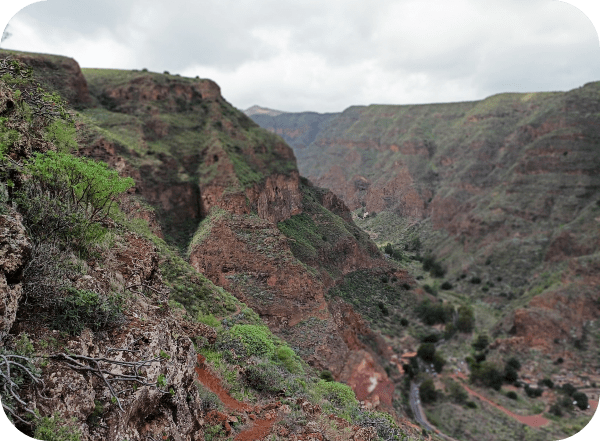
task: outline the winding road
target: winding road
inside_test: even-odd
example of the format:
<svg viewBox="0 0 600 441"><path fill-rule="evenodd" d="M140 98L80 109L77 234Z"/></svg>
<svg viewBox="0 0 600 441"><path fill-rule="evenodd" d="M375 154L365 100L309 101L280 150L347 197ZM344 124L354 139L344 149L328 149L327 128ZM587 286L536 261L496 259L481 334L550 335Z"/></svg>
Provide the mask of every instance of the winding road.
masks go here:
<svg viewBox="0 0 600 441"><path fill-rule="evenodd" d="M438 429L430 424L425 415L420 402L419 389L419 384L411 382L409 403L416 421L424 428L429 431L434 432L441 437L446 440L451 441L458 441L451 437L444 434Z"/></svg>

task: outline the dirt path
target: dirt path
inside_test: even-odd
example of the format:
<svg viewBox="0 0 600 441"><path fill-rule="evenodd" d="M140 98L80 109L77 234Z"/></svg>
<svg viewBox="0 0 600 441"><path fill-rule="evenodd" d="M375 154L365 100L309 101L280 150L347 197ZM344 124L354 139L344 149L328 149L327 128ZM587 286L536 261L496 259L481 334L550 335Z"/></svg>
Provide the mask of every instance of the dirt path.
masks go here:
<svg viewBox="0 0 600 441"><path fill-rule="evenodd" d="M207 368L205 362L205 357L198 353L197 357L198 365L195 369L197 374L198 380L206 387L218 396L223 403L229 410L248 413L248 418L253 421L252 426L236 435L233 441L256 441L261 439L268 435L276 420L272 414L264 418L259 418L255 416L253 412L257 413L261 411L261 407L255 407L239 401L234 398L222 387L220 379L214 376ZM273 407L271 404L265 407Z"/></svg>
<svg viewBox="0 0 600 441"><path fill-rule="evenodd" d="M471 389L461 381L460 382L464 388L469 394L474 396L496 408L500 410L509 416L522 423L534 428L541 427L547 424L550 421L543 417L543 412L542 414L526 416L516 414L507 409L500 405L490 400L484 396L475 391ZM451 377L456 380L464 379L464 376L459 376L455 374L452 374Z"/></svg>

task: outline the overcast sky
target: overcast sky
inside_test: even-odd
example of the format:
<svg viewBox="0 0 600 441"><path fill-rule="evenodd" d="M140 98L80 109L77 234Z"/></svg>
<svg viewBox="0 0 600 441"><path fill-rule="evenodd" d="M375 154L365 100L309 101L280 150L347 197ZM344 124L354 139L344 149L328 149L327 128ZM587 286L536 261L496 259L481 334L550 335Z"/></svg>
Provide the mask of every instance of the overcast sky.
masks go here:
<svg viewBox="0 0 600 441"><path fill-rule="evenodd" d="M82 67L96 67L151 70L212 79L220 85L224 98L242 110L255 104L285 111L340 111L351 105L379 103L400 104L479 100L495 93L568 90L600 79L600 49L597 33L591 21L574 6L555 0L246 0L48 0L27 7L14 16L6 29L11 35L0 44L4 48L65 55L75 58Z"/></svg>

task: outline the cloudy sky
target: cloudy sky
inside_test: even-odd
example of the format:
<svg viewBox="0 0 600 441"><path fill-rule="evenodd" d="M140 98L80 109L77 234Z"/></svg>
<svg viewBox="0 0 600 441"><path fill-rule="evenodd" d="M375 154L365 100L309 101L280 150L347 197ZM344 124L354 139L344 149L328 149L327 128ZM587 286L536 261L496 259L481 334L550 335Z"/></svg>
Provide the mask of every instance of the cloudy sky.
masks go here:
<svg viewBox="0 0 600 441"><path fill-rule="evenodd" d="M66 55L75 58L82 67L93 67L152 70L213 79L221 86L224 97L241 110L255 104L287 111L340 111L351 105L378 103L402 104L459 101L481 99L496 93L569 90L600 79L600 46L594 25L581 11L566 3L554 0L243 0L49 0L26 7L13 17L6 30L10 34L0 45L4 48Z"/></svg>

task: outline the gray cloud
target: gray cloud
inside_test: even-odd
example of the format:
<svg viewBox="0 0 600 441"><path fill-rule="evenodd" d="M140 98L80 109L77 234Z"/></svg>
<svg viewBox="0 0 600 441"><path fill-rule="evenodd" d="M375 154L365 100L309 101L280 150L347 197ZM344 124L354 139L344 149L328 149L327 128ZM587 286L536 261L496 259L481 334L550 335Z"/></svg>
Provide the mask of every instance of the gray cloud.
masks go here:
<svg viewBox="0 0 600 441"><path fill-rule="evenodd" d="M292 1L270 0L169 0L50 0L29 6L11 21L12 36L3 43L3 47L69 55L86 67L141 68L212 78L221 85L225 98L241 109L256 104L286 110L337 111L353 104L388 103L421 103L479 99L503 91L567 90L600 78L600 49L595 28L582 13L568 4L553 0L384 0L370 3L365 0Z"/></svg>

